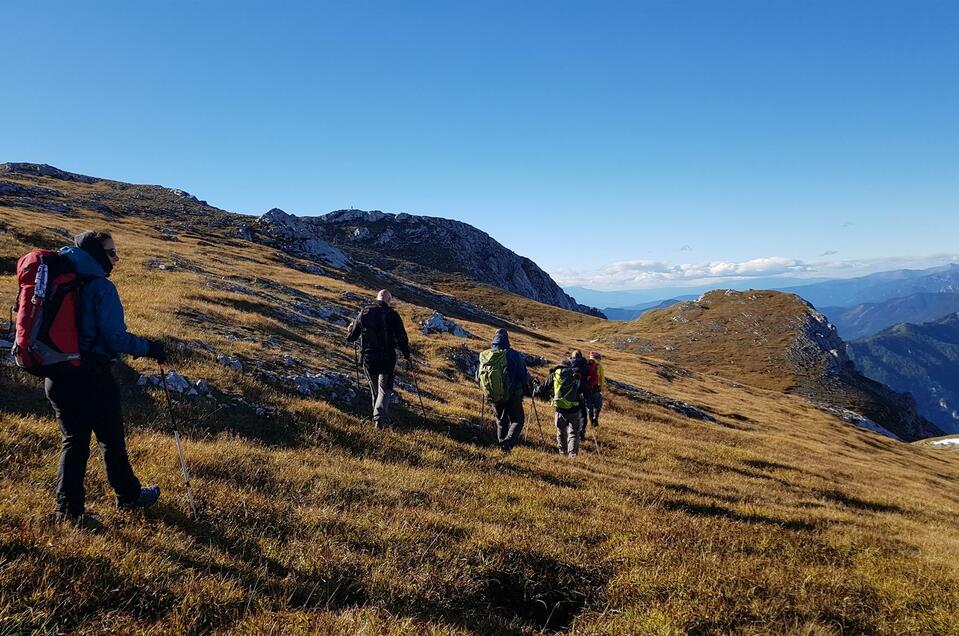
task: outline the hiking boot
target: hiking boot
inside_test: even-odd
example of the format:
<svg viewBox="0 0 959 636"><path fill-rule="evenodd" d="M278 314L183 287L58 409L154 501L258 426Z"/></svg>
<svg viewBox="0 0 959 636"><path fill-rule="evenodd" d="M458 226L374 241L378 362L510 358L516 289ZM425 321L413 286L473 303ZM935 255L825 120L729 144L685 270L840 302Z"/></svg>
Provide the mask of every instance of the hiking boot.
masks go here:
<svg viewBox="0 0 959 636"><path fill-rule="evenodd" d="M54 522L59 525L70 525L78 529L87 531L96 532L104 530L104 527L100 520L99 516L93 513L86 512L78 514L74 514L64 511L56 511L54 514Z"/></svg>
<svg viewBox="0 0 959 636"><path fill-rule="evenodd" d="M117 510L130 510L140 508L148 508L156 503L160 496L160 489L158 485L152 485L150 486L141 488L138 497L131 501L125 501L117 500Z"/></svg>

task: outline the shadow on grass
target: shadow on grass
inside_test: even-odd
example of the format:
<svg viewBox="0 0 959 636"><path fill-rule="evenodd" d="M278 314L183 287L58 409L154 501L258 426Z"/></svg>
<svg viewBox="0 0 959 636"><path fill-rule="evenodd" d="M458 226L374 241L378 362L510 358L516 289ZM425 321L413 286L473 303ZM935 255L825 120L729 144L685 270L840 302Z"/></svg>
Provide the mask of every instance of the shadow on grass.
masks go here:
<svg viewBox="0 0 959 636"><path fill-rule="evenodd" d="M889 504L862 499L845 493L836 489L819 490L817 494L822 497L828 500L856 510L881 513L888 512L903 513L907 512L901 507L894 504Z"/></svg>
<svg viewBox="0 0 959 636"><path fill-rule="evenodd" d="M30 375L16 367L4 365L0 365L0 411L14 413L42 416L52 416L53 411L45 396L42 379Z"/></svg>
<svg viewBox="0 0 959 636"><path fill-rule="evenodd" d="M324 608L335 611L361 606L381 607L396 617L409 616L431 621L441 620L481 634L527 634L531 629L549 632L568 630L579 612L599 598L610 577L604 568L587 568L532 551L507 548L490 548L470 557L470 566L461 578L437 580L438 588L432 586L422 589L386 586L371 579L363 560L338 560L323 571L305 574L262 554L255 541L232 536L221 529L230 522L201 517L198 522L175 510L165 510L163 520L195 538L197 544L212 545L234 560L250 567L210 563L166 548L158 551L181 567L227 578L242 586L248 594L257 593L258 604L285 610ZM350 548L370 556L401 555L401 571L415 572L431 554L433 542L424 536L412 542L387 541L377 536L351 531ZM198 627L207 630L225 627L248 611L238 607L217 616L202 617ZM148 551L157 549L143 544L133 544L135 548ZM445 537L450 528L438 527L436 531ZM465 537L453 533L454 541ZM330 529L335 535L345 530Z"/></svg>
<svg viewBox="0 0 959 636"><path fill-rule="evenodd" d="M785 520L754 513L743 514L719 505L694 503L680 500L664 500L661 505L667 510L683 512L693 516L697 516L721 518L733 521L767 525L774 526L793 531L813 531L818 527L815 523L793 520Z"/></svg>
<svg viewBox="0 0 959 636"><path fill-rule="evenodd" d="M39 545L13 537L0 540L0 560L19 563L19 567L7 570L0 580L0 594L7 598L36 599L29 604L24 604L22 613L4 614L0 627L1 633L75 633L92 617L99 617L101 612L115 612L120 607L127 614L147 623L152 622L163 616L177 601L172 590L154 586L147 592L118 571L105 556L69 554L54 554Z"/></svg>
<svg viewBox="0 0 959 636"><path fill-rule="evenodd" d="M761 470L788 470L801 472L795 467L780 463L765 460L751 459L743 462L745 466Z"/></svg>
<svg viewBox="0 0 959 636"><path fill-rule="evenodd" d="M597 600L608 582L610 574L603 568L592 569L564 562L545 554L501 548L485 556L487 562L475 564L479 576L484 582L484 592L493 611L508 619L520 619L526 624L547 632L565 631L569 629L576 617L586 607Z"/></svg>

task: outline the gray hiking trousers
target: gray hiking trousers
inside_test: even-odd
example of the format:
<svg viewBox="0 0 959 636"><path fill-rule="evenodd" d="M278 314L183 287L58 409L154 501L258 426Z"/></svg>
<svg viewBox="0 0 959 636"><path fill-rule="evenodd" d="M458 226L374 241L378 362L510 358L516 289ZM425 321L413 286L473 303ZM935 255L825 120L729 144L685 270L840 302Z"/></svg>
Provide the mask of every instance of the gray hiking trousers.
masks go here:
<svg viewBox="0 0 959 636"><path fill-rule="evenodd" d="M575 412L569 413L562 413L557 411L555 414L555 422L557 429L557 443L560 454L570 456L575 456L578 454L580 441L580 434L582 426L582 416L581 411L577 410Z"/></svg>
<svg viewBox="0 0 959 636"><path fill-rule="evenodd" d="M390 422L389 413L390 405L392 398L394 379L394 371L376 373L377 369L364 368L370 388L373 408L373 420L375 424L388 425ZM382 368L378 371L384 371Z"/></svg>

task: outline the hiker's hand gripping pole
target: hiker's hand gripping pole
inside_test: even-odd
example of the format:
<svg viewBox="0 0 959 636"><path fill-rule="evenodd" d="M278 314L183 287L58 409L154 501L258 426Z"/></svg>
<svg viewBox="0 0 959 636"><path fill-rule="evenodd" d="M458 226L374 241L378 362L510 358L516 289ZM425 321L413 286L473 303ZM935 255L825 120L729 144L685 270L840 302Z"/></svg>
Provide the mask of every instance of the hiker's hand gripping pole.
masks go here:
<svg viewBox="0 0 959 636"><path fill-rule="evenodd" d="M189 473L183 449L176 422L166 376L166 372L163 364L158 364L167 402L171 423L173 429L176 447L178 452L180 465L186 491L187 497L192 513L194 519L198 518L191 487Z"/></svg>

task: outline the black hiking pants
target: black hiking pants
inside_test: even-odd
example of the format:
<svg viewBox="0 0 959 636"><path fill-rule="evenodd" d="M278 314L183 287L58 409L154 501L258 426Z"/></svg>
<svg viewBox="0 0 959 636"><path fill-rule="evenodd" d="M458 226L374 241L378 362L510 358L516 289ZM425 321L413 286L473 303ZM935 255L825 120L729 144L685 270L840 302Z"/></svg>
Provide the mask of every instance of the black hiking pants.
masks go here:
<svg viewBox="0 0 959 636"><path fill-rule="evenodd" d="M523 403L524 394L520 391L515 391L513 395L507 400L500 402L492 403L497 423L497 438L499 446L505 452L511 451L514 446L519 443L525 422L525 415Z"/></svg>
<svg viewBox="0 0 959 636"><path fill-rule="evenodd" d="M45 392L54 410L61 431L62 439L56 491L56 510L74 515L83 514L85 507L84 478L88 459L91 433L95 433L105 464L108 481L116 494L118 501L127 502L135 500L139 495L141 485L131 467L126 449L119 390L110 372L109 361L88 363L70 373L58 374L45 380Z"/></svg>

